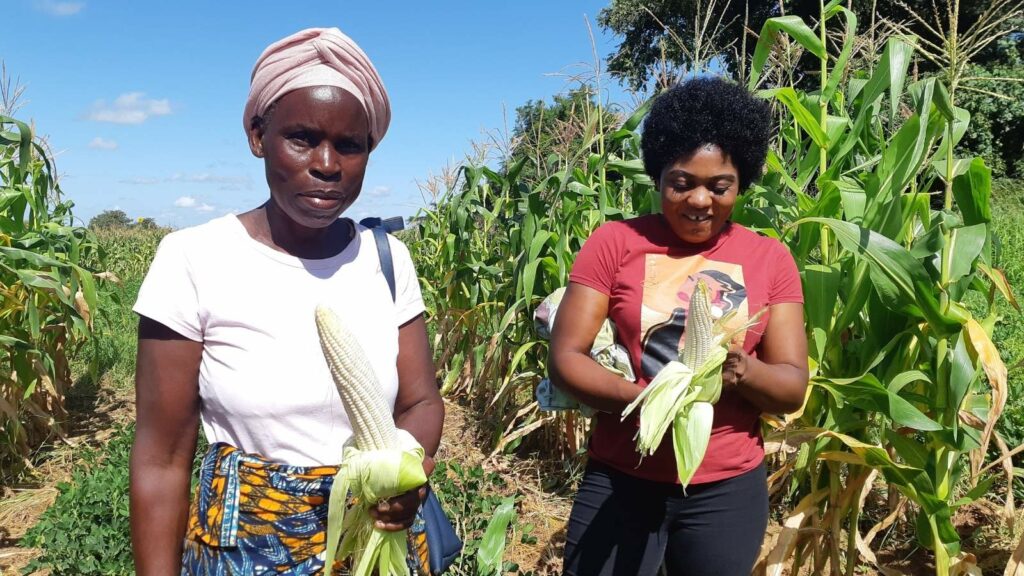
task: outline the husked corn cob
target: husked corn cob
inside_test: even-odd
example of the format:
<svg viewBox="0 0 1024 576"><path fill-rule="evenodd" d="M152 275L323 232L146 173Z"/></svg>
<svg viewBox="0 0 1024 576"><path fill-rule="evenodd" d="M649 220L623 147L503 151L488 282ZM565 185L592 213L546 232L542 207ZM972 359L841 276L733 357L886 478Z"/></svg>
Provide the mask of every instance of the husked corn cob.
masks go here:
<svg viewBox="0 0 1024 576"><path fill-rule="evenodd" d="M355 337L344 325L333 311L322 305L316 307L315 316L321 346L352 427L356 446L361 450L394 449L400 447L391 411L371 365Z"/></svg>
<svg viewBox="0 0 1024 576"><path fill-rule="evenodd" d="M710 354L714 341L713 329L715 320L712 315L710 300L710 291L704 280L699 280L692 294L685 322L684 345L681 354L681 361L693 370L699 370Z"/></svg>

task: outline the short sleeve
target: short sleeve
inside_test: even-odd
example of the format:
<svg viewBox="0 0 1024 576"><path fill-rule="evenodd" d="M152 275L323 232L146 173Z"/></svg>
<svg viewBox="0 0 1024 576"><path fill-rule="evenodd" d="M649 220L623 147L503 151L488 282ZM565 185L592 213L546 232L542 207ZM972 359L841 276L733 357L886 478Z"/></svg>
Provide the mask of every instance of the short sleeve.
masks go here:
<svg viewBox="0 0 1024 576"><path fill-rule="evenodd" d="M153 261L140 288L138 297L133 308L134 312L164 325L188 339L199 342L203 341L203 332L200 320L198 295L182 236L172 233L164 238L160 243Z"/></svg>
<svg viewBox="0 0 1024 576"><path fill-rule="evenodd" d="M769 305L784 303L803 303L804 299L800 276L796 263L789 250L782 243L776 243L776 249L775 266L771 267L774 272L769 295Z"/></svg>
<svg viewBox="0 0 1024 576"><path fill-rule="evenodd" d="M606 295L611 295L619 265L621 261L621 235L616 229L619 223L607 223L595 229L586 241L578 254L569 277L570 281L590 287Z"/></svg>
<svg viewBox="0 0 1024 576"><path fill-rule="evenodd" d="M399 325L404 324L419 314L423 313L425 309L416 271L407 247L400 240L388 235L393 257L395 272L396 291L395 295L396 315Z"/></svg>

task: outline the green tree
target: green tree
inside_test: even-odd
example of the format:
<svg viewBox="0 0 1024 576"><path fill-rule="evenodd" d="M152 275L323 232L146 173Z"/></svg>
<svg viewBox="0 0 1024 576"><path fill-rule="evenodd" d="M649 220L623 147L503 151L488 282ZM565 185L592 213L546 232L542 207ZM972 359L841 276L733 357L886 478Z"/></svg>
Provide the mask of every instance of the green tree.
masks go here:
<svg viewBox="0 0 1024 576"><path fill-rule="evenodd" d="M744 30L760 30L767 19L784 14L799 17L809 22L817 20L821 0L613 0L600 13L597 20L600 26L622 38L618 48L607 59L609 72L636 90L649 87L652 82L667 75L669 81L682 70L700 69L714 59L732 75L740 75L743 64L740 54L750 58L756 38L748 33L744 50ZM842 3L849 6L859 19L861 32L885 19L894 22L905 22L909 32L927 38L936 18L945 22L947 5L946 0L849 0ZM973 57L975 64L1006 63L1011 54L1024 52L1024 35L1018 34L1000 46L994 45ZM958 29L962 32L969 30L991 5L991 1L961 2ZM819 62L809 55L800 62L800 73L813 79L819 72ZM1004 23L1004 29L1021 29L1021 19L1012 19ZM918 64L920 73L930 71L933 64L921 60ZM925 22L909 18L911 13L921 15Z"/></svg>
<svg viewBox="0 0 1024 576"><path fill-rule="evenodd" d="M720 59L729 70L735 71L738 64L735 48L742 51L744 24L750 29L759 30L767 18L777 15L778 7L777 0L652 0L612 0L611 4L599 13L597 20L601 27L619 36L622 40L615 52L607 57L608 71L637 91L649 86L652 80L674 75L673 69L699 67L714 58ZM710 21L706 19L709 9L715 12Z"/></svg>
<svg viewBox="0 0 1024 576"><path fill-rule="evenodd" d="M151 231L159 228L154 219L149 217L140 217L133 223L132 227L135 229Z"/></svg>
<svg viewBox="0 0 1024 576"><path fill-rule="evenodd" d="M971 113L971 123L962 145L973 154L983 156L996 174L1017 178L1024 177L1024 81L1008 82L999 78L1011 78L1024 79L1024 61L1019 60L1011 65L973 66L970 75L986 79L973 82L969 85L975 89L968 98L963 98L962 105Z"/></svg>
<svg viewBox="0 0 1024 576"><path fill-rule="evenodd" d="M124 211L120 210L106 210L90 219L88 226L92 229L105 228L125 228L131 225L131 221Z"/></svg>

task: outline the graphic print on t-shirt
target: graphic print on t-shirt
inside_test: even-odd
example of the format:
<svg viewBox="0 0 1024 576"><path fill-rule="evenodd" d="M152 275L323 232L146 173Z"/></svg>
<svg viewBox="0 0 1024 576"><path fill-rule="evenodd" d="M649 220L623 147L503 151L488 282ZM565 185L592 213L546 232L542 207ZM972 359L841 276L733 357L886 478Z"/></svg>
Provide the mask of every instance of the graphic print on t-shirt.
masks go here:
<svg viewBox="0 0 1024 576"><path fill-rule="evenodd" d="M739 264L714 261L701 256L678 257L662 254L648 254L646 257L640 323L642 354L641 369L645 378L653 378L669 361L676 360L683 341L684 325L691 295L698 281L702 278L710 289L712 310L716 318L736 312L729 324L737 327L748 319L747 291L744 283L743 268ZM741 342L745 333L741 332L735 338Z"/></svg>

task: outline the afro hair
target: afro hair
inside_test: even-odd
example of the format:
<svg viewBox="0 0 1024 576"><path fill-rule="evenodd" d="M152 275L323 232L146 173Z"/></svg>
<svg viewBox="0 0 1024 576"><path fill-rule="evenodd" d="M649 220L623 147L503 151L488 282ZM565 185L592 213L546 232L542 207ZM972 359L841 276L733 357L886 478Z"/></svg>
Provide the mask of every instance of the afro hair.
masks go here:
<svg viewBox="0 0 1024 576"><path fill-rule="evenodd" d="M644 123L641 142L645 171L657 184L664 168L682 157L688 157L700 147L709 144L719 147L728 157L737 169L741 193L760 176L767 152L771 131L771 118L769 105L737 84L720 78L700 77L683 82L657 97Z"/></svg>

